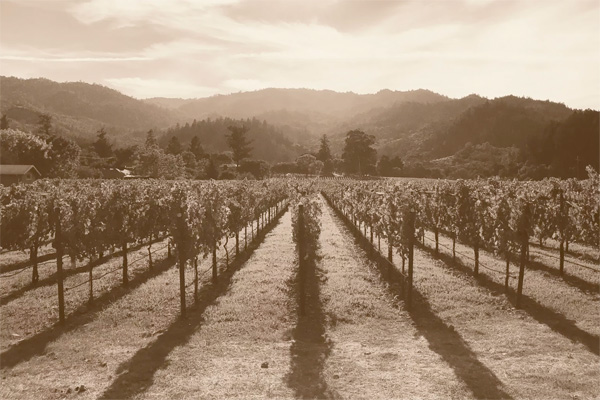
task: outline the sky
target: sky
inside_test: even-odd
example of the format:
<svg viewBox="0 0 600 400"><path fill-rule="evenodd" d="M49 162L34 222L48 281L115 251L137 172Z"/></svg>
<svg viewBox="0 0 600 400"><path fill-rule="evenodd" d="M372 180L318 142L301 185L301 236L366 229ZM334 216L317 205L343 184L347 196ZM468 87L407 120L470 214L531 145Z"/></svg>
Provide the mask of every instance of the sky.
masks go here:
<svg viewBox="0 0 600 400"><path fill-rule="evenodd" d="M383 89L400 90L428 89L455 98L475 93L490 98L513 95L560 102L572 107L600 109L600 0L529 0L525 1L493 0L312 1L190 0L0 0L0 75L27 78L42 77L58 81L81 81L105 85L137 98L158 97L194 98L274 87L324 89L346 92L373 93Z"/></svg>

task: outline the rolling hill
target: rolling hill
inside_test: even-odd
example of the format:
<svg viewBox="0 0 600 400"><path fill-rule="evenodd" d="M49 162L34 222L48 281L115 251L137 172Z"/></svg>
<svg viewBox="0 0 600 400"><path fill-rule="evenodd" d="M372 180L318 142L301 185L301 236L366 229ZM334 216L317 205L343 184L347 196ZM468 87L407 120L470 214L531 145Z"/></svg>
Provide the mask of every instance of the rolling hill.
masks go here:
<svg viewBox="0 0 600 400"><path fill-rule="evenodd" d="M195 99L157 98L139 100L100 85L77 82L58 83L45 79L24 79L0 77L0 109L15 128L35 129L40 113L50 113L53 117L57 131L88 143L95 139L96 131L103 125L117 145L141 143L147 130L155 128L164 143L172 136L178 136L183 144L197 134L207 151L225 151L226 147L223 137L228 123L245 123L252 127L251 133L257 157L273 162L290 161L303 152L316 150L319 135L329 135L333 152L340 156L346 131L360 129L375 136L379 155L399 156L411 163L429 163L445 170L465 162L470 154L485 162L486 154L492 164L508 158L519 163L559 164L562 168L575 168L560 157L560 147L556 143L568 143L570 136L590 143L597 139L598 127L593 125L597 112L582 112L571 109L560 103L508 96L490 100L474 94L456 100L427 90L402 91L382 90L374 94L341 93L328 90L294 89L268 89ZM594 161L598 156L590 156L584 147L569 150L570 157Z"/></svg>

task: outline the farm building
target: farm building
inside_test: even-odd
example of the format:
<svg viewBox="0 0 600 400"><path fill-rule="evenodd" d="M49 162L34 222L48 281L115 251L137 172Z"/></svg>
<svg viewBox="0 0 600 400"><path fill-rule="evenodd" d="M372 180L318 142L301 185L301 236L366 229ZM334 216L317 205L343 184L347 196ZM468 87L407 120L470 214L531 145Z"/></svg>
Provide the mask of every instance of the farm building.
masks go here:
<svg viewBox="0 0 600 400"><path fill-rule="evenodd" d="M17 183L29 183L37 179L41 178L40 172L36 169L34 165L0 165L0 184L7 186Z"/></svg>

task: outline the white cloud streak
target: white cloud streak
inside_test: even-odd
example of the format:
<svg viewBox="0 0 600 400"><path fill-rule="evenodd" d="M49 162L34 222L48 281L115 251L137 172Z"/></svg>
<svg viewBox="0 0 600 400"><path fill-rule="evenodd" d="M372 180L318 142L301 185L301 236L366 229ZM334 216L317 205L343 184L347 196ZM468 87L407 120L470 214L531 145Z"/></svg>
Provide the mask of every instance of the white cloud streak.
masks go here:
<svg viewBox="0 0 600 400"><path fill-rule="evenodd" d="M312 3L296 2L213 0L87 0L62 7L81 24L109 30L129 26L140 28L145 24L170 32L168 39L121 53L73 53L61 48L61 42L52 48L38 49L20 48L16 51L3 51L2 59L10 70L17 71L27 63L40 62L40 75L44 75L44 64L85 64L92 81L103 82L135 96L160 96L191 97L271 87L303 87L374 93L383 88L402 90L427 88L453 97L474 93L492 97L513 94L565 102L570 106L600 108L600 4L596 1L524 1L458 0L451 2L404 1L396 3L349 3L326 0ZM69 68L58 79L66 80L73 69ZM103 68L109 64L116 68Z"/></svg>

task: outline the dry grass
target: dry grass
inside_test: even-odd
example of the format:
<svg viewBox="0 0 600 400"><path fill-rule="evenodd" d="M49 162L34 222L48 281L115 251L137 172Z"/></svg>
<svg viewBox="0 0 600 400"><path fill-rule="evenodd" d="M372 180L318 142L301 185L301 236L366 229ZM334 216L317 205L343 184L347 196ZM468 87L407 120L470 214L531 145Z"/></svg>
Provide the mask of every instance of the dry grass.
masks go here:
<svg viewBox="0 0 600 400"><path fill-rule="evenodd" d="M421 335L408 313L397 306L396 302L380 280L377 272L369 267L371 263L353 241L349 233L328 207L323 214L321 241L322 260L319 264L323 274L322 293L325 313L328 317L327 337L331 343L331 350L326 361L324 378L333 397L376 399L405 398L463 398L470 394L465 384L455 378L452 368L444 362L441 356L429 348L427 340Z"/></svg>
<svg viewBox="0 0 600 400"><path fill-rule="evenodd" d="M382 398L530 398L534 399L597 398L600 393L600 360L580 338L598 333L597 296L544 270L526 271L525 292L529 297L524 311L516 310L503 293L500 279L483 271L480 280L471 276L472 263L466 259L453 264L448 254L435 258L430 248L415 250L415 302L409 312L396 297L396 287L387 283L339 219L325 205L318 258L307 270L307 315L297 316L298 291L296 250L291 240L290 215L286 215L253 253L247 252L221 272L218 284L210 283L210 260L203 260L198 268L202 275L198 300L194 303L193 285L187 288L188 317L179 319L179 272L165 257L165 249L157 256L155 273L149 273L145 259L132 267L130 288L121 288L119 271L95 283L97 306L87 309L87 284L67 293L68 322L64 328L56 326L56 287L51 284L26 291L0 307L2 348L0 398L12 399L113 398ZM120 256L96 268L97 275L121 265ZM504 262L482 252L481 261L501 270ZM67 287L88 280L86 271L67 277ZM130 261L147 254L145 247L130 254ZM189 266L185 271L186 283L192 282L194 272ZM458 246L458 250L471 256L472 250ZM74 391L83 385L86 391Z"/></svg>
<svg viewBox="0 0 600 400"><path fill-rule="evenodd" d="M543 252L537 249L530 250L532 261L526 267L524 282L523 293L537 303L536 308L541 310L549 310L548 319L551 324L553 320L559 321L563 318L565 324L570 324L589 334L597 337L600 333L600 317L598 284L600 280L600 274L574 266L566 265L568 275L561 279L558 273L558 260L551 257L545 256ZM480 251L480 262L486 266L498 271L504 271L506 262L485 251ZM504 286L504 275L480 266L481 277L500 286ZM458 255L458 259L466 266L472 269L474 262L467 257L473 257L473 249L458 243L455 250L467 256ZM440 235L440 243L451 248L451 240ZM517 278L510 278L509 284L513 291L517 289ZM512 275L518 276L518 266L513 262L510 269ZM444 247L440 247L441 252L447 255L451 255L451 251ZM426 240L426 244L433 246L433 235L427 234L431 240ZM579 261L585 265L590 263Z"/></svg>
<svg viewBox="0 0 600 400"><path fill-rule="evenodd" d="M203 317L185 339L167 355L163 367L156 371L147 392L140 391L135 398L238 398L289 397L293 393L286 387L284 378L290 367L291 331L296 319L290 314L291 301L289 283L295 273L295 250L291 237L291 219L288 213L243 266L232 278L226 293L205 309ZM261 364L268 362L268 368L261 368Z"/></svg>
<svg viewBox="0 0 600 400"><path fill-rule="evenodd" d="M569 251L565 253L566 256L581 260L586 260L593 263L597 265L600 259L600 249L598 246L594 247L578 243L569 243ZM530 242L532 247L540 248L542 249L551 250L555 252L559 252L559 241L552 239L546 239L542 247L539 246L539 241L534 241Z"/></svg>
<svg viewBox="0 0 600 400"><path fill-rule="evenodd" d="M19 264L23 264L29 262L30 258L29 250L25 251L15 250L13 251L7 251L0 253L0 270L7 270L12 269L11 266L15 266ZM49 254L55 253L54 248L49 244L42 246L38 249L38 258Z"/></svg>
<svg viewBox="0 0 600 400"><path fill-rule="evenodd" d="M456 380L463 382L470 389L467 397L484 398L504 397L546 399L569 398L597 398L600 393L600 360L586 345L570 340L574 331L562 329L564 324L571 324L578 330L576 323L536 302L527 301L525 311L516 310L503 293L502 287L485 275L479 281L473 278L468 267L459 262L453 264L451 256L442 256L439 260L432 256L432 250L423 251L415 249L415 301L410 316L422 337L426 339L430 349L441 356L444 363L454 370ZM596 300L578 297L585 307L594 305ZM598 313L589 307L585 321L596 318ZM573 289L563 282L557 282L561 285L546 286L551 292L560 286ZM526 285L531 274L529 270L526 276ZM381 250L387 250L384 239ZM457 394L449 394L442 397L451 397ZM396 255L396 265L401 268Z"/></svg>
<svg viewBox="0 0 600 400"><path fill-rule="evenodd" d="M155 265L154 272L149 272L147 258L131 267L129 289L120 287L121 272L110 274L95 283L96 304L88 310L87 304L88 286L84 285L66 294L67 304L67 324L63 327L53 323L57 320L56 301L56 285L50 285L28 291L18 298L1 307L2 323L2 348L6 349L0 357L2 383L0 387L0 399L56 399L74 396L81 399L96 398L104 393L125 372L123 368L137 352L154 342L179 321L179 276L177 268L171 268L174 260L166 260L166 248L154 255ZM119 266L122 258L118 257L102 265L95 267L95 275ZM64 286L71 286L87 280L87 271L68 278ZM148 255L145 247L129 254L129 261ZM200 283L201 290L211 287L209 273L204 273ZM189 265L186 270L186 283L192 282L194 271ZM193 286L186 288L188 305L193 303ZM201 273L210 269L210 260L204 260L199 267ZM22 336L15 338L10 335L15 332L20 332ZM224 257L224 252L220 249L217 257ZM83 384L85 391L75 392Z"/></svg>
<svg viewBox="0 0 600 400"><path fill-rule="evenodd" d="M0 308L0 316L2 323L0 330L0 351L4 351L11 346L29 339L55 325L58 320L58 299L56 283L51 280L42 285L26 291L16 290L20 295ZM85 312L89 296L88 273L84 268L77 273L64 278L64 285L66 289L82 284L74 289L65 291L65 313L67 318L75 313ZM115 257L110 259L104 264L94 267L93 274L95 278L114 270L118 270L94 281L94 294L95 298L101 299L120 286L122 282L122 272L118 269L122 264L122 257ZM128 253L130 265L128 269L129 279L134 282L140 279L149 271L148 266L146 248ZM22 274L9 278L21 288L25 288L23 280L27 280L26 276ZM164 249L152 256L160 258L167 254L163 243L158 243L153 246ZM42 283L48 278L40 276ZM134 264L130 262L140 260ZM55 261L52 265L56 268ZM44 270L50 270L47 266ZM66 269L67 275L70 269ZM27 318L22 317L27 314Z"/></svg>

